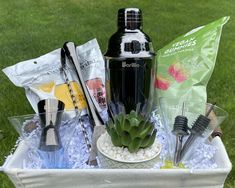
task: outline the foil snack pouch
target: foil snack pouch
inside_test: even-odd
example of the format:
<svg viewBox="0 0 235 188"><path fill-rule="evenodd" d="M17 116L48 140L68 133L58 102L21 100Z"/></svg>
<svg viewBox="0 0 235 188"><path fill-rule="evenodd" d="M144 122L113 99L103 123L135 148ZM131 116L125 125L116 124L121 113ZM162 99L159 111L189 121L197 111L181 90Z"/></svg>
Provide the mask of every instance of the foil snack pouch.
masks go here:
<svg viewBox="0 0 235 188"><path fill-rule="evenodd" d="M72 100L70 96L69 90L66 84L62 73L61 72L60 49L58 49L37 58L21 62L15 65L3 69L3 71L13 83L17 86L25 88L26 96L35 112L37 112L37 104L40 100L50 98L55 98L64 102L66 111L74 108ZM81 89L77 81L76 75L72 68L68 67L66 71L69 77L69 79L72 83L71 84L74 90L74 94L79 100L80 98L78 107L82 112L86 107L86 103Z"/></svg>
<svg viewBox="0 0 235 188"><path fill-rule="evenodd" d="M157 74L155 82L155 86L158 99L162 97L169 98L173 98L179 101L185 100L189 101L193 101L205 103L207 100L206 86L212 74L215 64L221 34L223 25L229 20L229 17L224 17L207 25L196 28L182 36L179 37L158 51L157 68Z"/></svg>
<svg viewBox="0 0 235 188"><path fill-rule="evenodd" d="M68 86L65 82L64 74L61 70L60 54L61 49L58 49L37 58L21 62L9 67L3 69L3 71L13 83L17 86L25 88L26 96L34 110L37 114L37 104L41 99L55 98L65 103L65 109L68 110L74 109L73 101L72 101ZM88 53L83 55L81 59L85 59L89 61L94 61L91 58L99 59L100 61L97 61L96 67L92 67L88 66L89 69L81 64L82 71L84 71L84 76L86 76L86 81L91 82L94 80L101 80L103 82L97 82L100 88L104 82L104 71L96 72L104 67L104 61L101 61L103 57L100 51L96 38L87 43L76 48L83 50L82 52L86 50L95 51L97 54L92 53ZM79 84L77 76L74 70L74 67L67 63L66 72L72 88L74 94L78 102L78 108L82 111L82 115L87 113L86 110L87 106L85 98L80 85ZM89 83L87 87L96 87ZM94 46L89 45L95 43L96 45L94 50ZM102 91L102 96L106 92ZM77 54L81 53L79 49ZM85 48L89 48L88 50Z"/></svg>

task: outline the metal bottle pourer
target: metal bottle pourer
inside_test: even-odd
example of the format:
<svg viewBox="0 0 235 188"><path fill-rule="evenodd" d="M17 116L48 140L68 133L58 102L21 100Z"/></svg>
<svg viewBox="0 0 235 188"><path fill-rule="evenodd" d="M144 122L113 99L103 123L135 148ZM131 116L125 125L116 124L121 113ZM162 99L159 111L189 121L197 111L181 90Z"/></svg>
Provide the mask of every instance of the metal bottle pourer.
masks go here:
<svg viewBox="0 0 235 188"><path fill-rule="evenodd" d="M206 129L207 129L210 122L210 119L208 117L212 110L214 109L215 103L214 103L207 112L206 115L199 115L199 116L194 123L191 129L191 133L184 145L180 155L180 160L178 161L181 161L189 149L197 138L202 136Z"/></svg>
<svg viewBox="0 0 235 188"><path fill-rule="evenodd" d="M181 148L182 150L183 137L189 134L188 131L188 120L186 116L184 116L184 113L185 103L183 103L182 110L182 115L180 115L175 118L174 127L172 132L175 136L176 134L176 143L174 157L174 165L178 166L178 165L180 158Z"/></svg>
<svg viewBox="0 0 235 188"><path fill-rule="evenodd" d="M38 110L41 123L42 131L40 141L39 149L43 151L46 151L51 152L57 150L59 150L62 146L58 129L61 122L62 113L64 109L64 105L65 106L63 102L56 99L47 99L39 101L38 106Z"/></svg>

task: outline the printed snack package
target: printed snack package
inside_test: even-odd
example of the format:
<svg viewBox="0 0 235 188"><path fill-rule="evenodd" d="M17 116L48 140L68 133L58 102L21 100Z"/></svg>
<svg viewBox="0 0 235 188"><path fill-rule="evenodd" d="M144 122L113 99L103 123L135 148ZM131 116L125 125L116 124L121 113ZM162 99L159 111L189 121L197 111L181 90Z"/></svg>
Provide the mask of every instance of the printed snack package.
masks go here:
<svg viewBox="0 0 235 188"><path fill-rule="evenodd" d="M158 99L162 97L167 98L173 98L180 101L183 100L201 102L206 102L207 100L206 86L212 74L215 64L221 34L223 25L229 20L229 17L224 17L207 25L196 28L182 36L179 37L158 51L157 66L157 74L155 82L156 94Z"/></svg>
<svg viewBox="0 0 235 188"><path fill-rule="evenodd" d="M40 100L50 98L55 98L65 103L65 109L68 110L74 109L74 107L68 87L65 81L64 75L61 69L60 53L61 49L58 49L37 58L21 62L15 65L3 69L3 71L13 83L17 86L25 88L26 95L35 112L37 112L37 104ZM97 101L101 101L97 96L105 97L105 91L100 92L100 88L104 89L104 62L103 57L96 39L94 39L82 45L77 47L77 53L79 57L80 53L82 55L78 58L81 60L81 66L82 72L84 77L87 82L88 87L93 91L93 87L98 88L96 94L94 91L92 94ZM66 71L75 96L78 102L78 108L82 111L82 115L86 113L86 109L87 105L81 88L78 82L77 76L75 72L73 67L68 63L66 65ZM101 107L107 104L103 98ZM86 64L82 59L86 60ZM91 64L94 66L87 66ZM96 84L91 84L94 82Z"/></svg>
<svg viewBox="0 0 235 188"><path fill-rule="evenodd" d="M73 109L73 104L72 100L70 96L69 90L65 82L63 74L61 72L60 49L58 49L37 58L21 62L9 67L2 70L14 84L19 87L24 87L28 101L29 101L35 112L37 112L37 104L40 100L50 98L55 98L65 103L65 110ZM76 75L72 68L67 68L67 74L73 88L75 97L80 99L78 106L80 110L86 109L86 103L81 89L77 82Z"/></svg>
<svg viewBox="0 0 235 188"><path fill-rule="evenodd" d="M98 109L99 113L100 112L105 109L106 109L106 102L105 81L105 76L104 61L103 56L99 47L98 43L96 39L94 39L76 48L81 69L84 81L85 81L88 89L90 93L94 98L93 102L98 104L95 104Z"/></svg>

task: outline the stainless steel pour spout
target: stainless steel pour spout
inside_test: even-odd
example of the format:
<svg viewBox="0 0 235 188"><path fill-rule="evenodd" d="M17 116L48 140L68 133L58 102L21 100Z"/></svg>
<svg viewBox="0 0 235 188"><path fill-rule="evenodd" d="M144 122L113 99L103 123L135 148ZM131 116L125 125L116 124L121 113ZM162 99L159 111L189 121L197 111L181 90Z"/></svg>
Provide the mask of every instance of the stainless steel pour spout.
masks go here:
<svg viewBox="0 0 235 188"><path fill-rule="evenodd" d="M181 149L180 160L178 161L181 161L184 157L188 151L190 147L191 147L198 137L202 137L203 135L203 134L208 127L211 120L208 117L213 110L215 105L215 102L206 113L206 115L199 115L195 122L193 124L191 129L191 133L187 140L186 141L184 145L182 151Z"/></svg>
<svg viewBox="0 0 235 188"><path fill-rule="evenodd" d="M189 134L188 131L188 120L186 116L184 114L184 109L185 103L183 103L182 110L182 115L176 116L174 124L174 127L172 132L176 137L176 143L174 157L174 165L178 166L180 158L181 151L182 149L183 137Z"/></svg>
<svg viewBox="0 0 235 188"><path fill-rule="evenodd" d="M58 129L61 122L62 113L64 109L64 105L65 106L63 102L56 99L47 99L39 101L38 106L39 117L40 117L42 131L41 136L39 147L40 150L45 151L54 151L60 149L62 146L60 137Z"/></svg>

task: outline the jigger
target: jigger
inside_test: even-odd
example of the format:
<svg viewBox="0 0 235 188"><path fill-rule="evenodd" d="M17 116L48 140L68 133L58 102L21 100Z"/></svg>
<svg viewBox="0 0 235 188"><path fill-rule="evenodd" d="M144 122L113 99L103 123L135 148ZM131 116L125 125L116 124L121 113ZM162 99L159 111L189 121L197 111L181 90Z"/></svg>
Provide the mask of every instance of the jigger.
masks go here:
<svg viewBox="0 0 235 188"><path fill-rule="evenodd" d="M47 99L39 101L38 105L38 109L41 125L42 131L40 140L39 149L43 151L48 151L50 152L58 150L62 147L61 141L58 128L61 122L62 113L64 109L64 105L65 106L63 102L56 99Z"/></svg>

